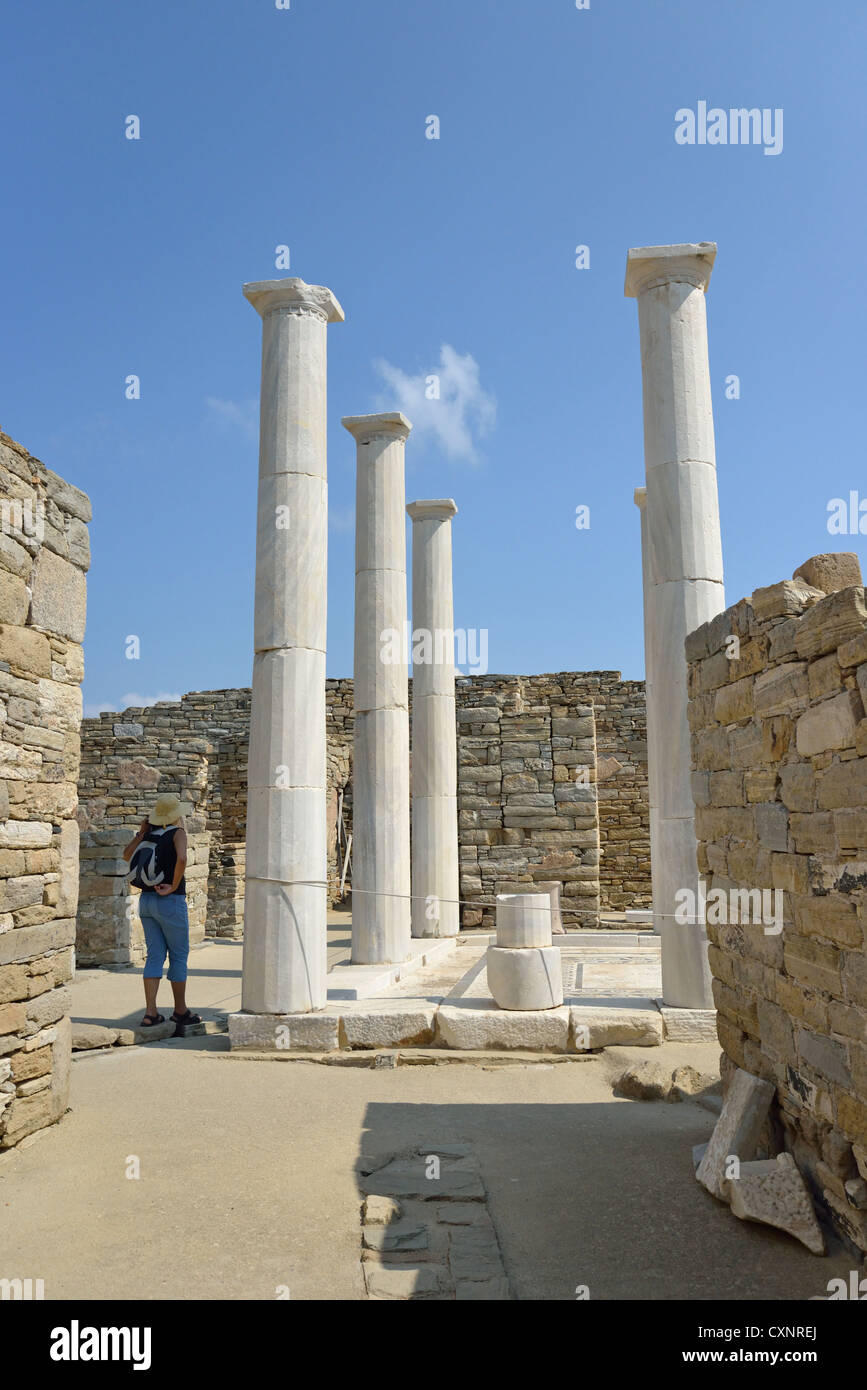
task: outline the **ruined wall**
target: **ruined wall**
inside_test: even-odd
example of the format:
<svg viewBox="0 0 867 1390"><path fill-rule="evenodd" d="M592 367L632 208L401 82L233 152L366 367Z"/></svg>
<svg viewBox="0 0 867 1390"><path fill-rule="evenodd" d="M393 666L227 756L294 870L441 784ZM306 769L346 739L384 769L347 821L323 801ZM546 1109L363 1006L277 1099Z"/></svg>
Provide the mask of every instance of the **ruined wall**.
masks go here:
<svg viewBox="0 0 867 1390"><path fill-rule="evenodd" d="M90 500L4 435L0 433L0 1149L9 1149L31 1133L57 1121L67 1110L70 1061L69 980L72 974L78 875L77 788L87 573L89 563Z"/></svg>
<svg viewBox="0 0 867 1390"><path fill-rule="evenodd" d="M560 881L565 925L595 926L599 910L648 905L650 882L643 683L621 681L616 671L522 677L462 677L457 682L461 888L464 926L492 925L495 893L543 882ZM78 951L83 963L142 960L143 943L134 890L130 896L119 851L160 790L175 790L194 805L190 885L192 939L208 935L240 936L243 922L247 745L251 691L242 689L192 693L179 702L84 720L81 775L82 877ZM336 901L352 818L353 681L327 681L328 900ZM597 804L596 739L601 760ZM575 779L581 766L587 769L583 782Z"/></svg>
<svg viewBox="0 0 867 1390"><path fill-rule="evenodd" d="M473 905L462 907L462 926L494 926L496 893L524 891L535 883L560 881L564 927L597 926L599 903L599 837L596 803L596 750L593 713L581 676L566 674L557 676L515 677L489 676L457 680L459 748L458 789L461 900Z"/></svg>
<svg viewBox="0 0 867 1390"><path fill-rule="evenodd" d="M717 904L708 904L708 931L720 1043L731 1063L775 1083L780 1137L841 1230L860 1250L867 1250L867 776L867 609L861 584L826 595L801 581L788 581L756 592L689 636L687 645L699 869L709 892L721 887L729 899L723 924ZM767 910L759 923L731 898L732 889L768 890ZM739 654L726 655L729 636L739 638ZM773 916L781 906L780 931Z"/></svg>

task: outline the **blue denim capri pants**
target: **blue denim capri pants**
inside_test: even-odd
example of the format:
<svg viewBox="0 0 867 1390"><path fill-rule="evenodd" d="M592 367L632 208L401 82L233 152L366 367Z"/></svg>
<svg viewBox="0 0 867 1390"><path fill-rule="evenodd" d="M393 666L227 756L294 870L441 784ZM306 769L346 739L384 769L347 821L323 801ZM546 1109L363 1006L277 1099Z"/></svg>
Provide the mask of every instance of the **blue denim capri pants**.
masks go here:
<svg viewBox="0 0 867 1390"><path fill-rule="evenodd" d="M159 895L155 892L141 892L139 900L139 913L144 932L147 949L143 978L161 978L167 954L169 958L168 980L176 982L186 981L189 949L189 928L186 897L182 894Z"/></svg>

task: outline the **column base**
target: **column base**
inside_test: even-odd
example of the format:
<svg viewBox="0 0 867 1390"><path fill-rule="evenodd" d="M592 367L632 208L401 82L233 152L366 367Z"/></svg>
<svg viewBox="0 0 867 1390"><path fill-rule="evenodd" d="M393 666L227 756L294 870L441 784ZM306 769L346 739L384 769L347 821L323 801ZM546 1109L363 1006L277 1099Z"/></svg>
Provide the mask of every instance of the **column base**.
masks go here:
<svg viewBox="0 0 867 1390"><path fill-rule="evenodd" d="M322 1010L309 1013L277 1014L263 1014L240 1012L228 1015L228 1030L231 1050L272 1051L303 1051L322 1052L336 1050L339 1046L339 1012Z"/></svg>

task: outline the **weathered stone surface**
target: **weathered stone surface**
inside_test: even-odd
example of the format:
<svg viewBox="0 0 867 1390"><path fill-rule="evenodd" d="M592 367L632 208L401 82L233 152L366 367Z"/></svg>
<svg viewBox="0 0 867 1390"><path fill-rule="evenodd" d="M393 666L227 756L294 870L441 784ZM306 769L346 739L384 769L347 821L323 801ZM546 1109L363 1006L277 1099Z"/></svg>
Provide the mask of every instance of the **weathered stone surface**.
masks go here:
<svg viewBox="0 0 867 1390"><path fill-rule="evenodd" d="M862 715L861 699L853 692L846 691L805 711L798 720L796 728L797 751L801 756L807 757L830 750L854 747L856 726Z"/></svg>
<svg viewBox="0 0 867 1390"><path fill-rule="evenodd" d="M375 1172L361 1179L361 1186L364 1193L400 1198L416 1198L424 1201L441 1200L445 1198L478 1201L484 1200L485 1193L476 1162L470 1159L440 1160L439 1176L429 1175L431 1168L423 1154L409 1158L397 1158Z"/></svg>
<svg viewBox="0 0 867 1390"><path fill-rule="evenodd" d="M115 1043L117 1036L116 1030L96 1024L89 1024L73 1022L71 1043L73 1051L81 1051L109 1047Z"/></svg>
<svg viewBox="0 0 867 1390"><path fill-rule="evenodd" d="M86 616L86 581L82 570L43 547L37 558L34 575L31 610L31 621L34 626L64 636L77 643L83 642ZM41 673L47 675L50 671Z"/></svg>
<svg viewBox="0 0 867 1390"><path fill-rule="evenodd" d="M367 1048L426 1045L433 1041L436 1005L407 1005L401 1002L390 1008L386 1005L371 1003L369 1008L356 1007L343 1013L342 1024L346 1045L355 1048Z"/></svg>
<svg viewBox="0 0 867 1390"><path fill-rule="evenodd" d="M775 1159L741 1163L739 1176L726 1181L724 1195L728 1197L732 1212L741 1219L767 1224L791 1234L815 1254L825 1254L825 1244L806 1185L790 1154L782 1153Z"/></svg>
<svg viewBox="0 0 867 1390"><path fill-rule="evenodd" d="M644 1100L664 1100L668 1098L672 1083L671 1071L659 1062L649 1061L628 1067L617 1079L613 1088L615 1095L625 1098Z"/></svg>
<svg viewBox="0 0 867 1390"><path fill-rule="evenodd" d="M447 1287L448 1275L444 1266L425 1263L417 1265L390 1265L383 1263L365 1262L363 1268L369 1297L379 1299L415 1299L435 1296Z"/></svg>
<svg viewBox="0 0 867 1390"><path fill-rule="evenodd" d="M570 1013L569 1007L523 1012L467 1006L442 1005L437 1014L437 1036L444 1046L460 1050L505 1050L526 1049L543 1051L566 1052L569 1043Z"/></svg>
<svg viewBox="0 0 867 1390"><path fill-rule="evenodd" d="M571 1043L578 1051L609 1046L659 1046L663 1039L663 1023L661 1013L656 1009L609 1008L583 1004L571 1006Z"/></svg>
<svg viewBox="0 0 867 1390"><path fill-rule="evenodd" d="M724 1182L726 1161L731 1155L739 1158L742 1164L752 1159L774 1095L773 1085L738 1068L734 1073L724 1100L722 1113L715 1127L705 1155L696 1173L697 1178L707 1190L720 1199L725 1199Z"/></svg>
<svg viewBox="0 0 867 1390"><path fill-rule="evenodd" d="M330 1051L339 1048L339 1013L322 1013L279 1015L237 1013L228 1015L228 1027L231 1050L290 1051Z"/></svg>
<svg viewBox="0 0 867 1390"><path fill-rule="evenodd" d="M845 588L863 585L860 564L857 554L850 552L832 552L815 556L805 562L793 573L793 580L803 579L805 583L827 595Z"/></svg>
<svg viewBox="0 0 867 1390"><path fill-rule="evenodd" d="M401 1220L402 1210L401 1204L391 1197L373 1194L365 1198L362 1207L362 1215L364 1223L368 1225L386 1225Z"/></svg>

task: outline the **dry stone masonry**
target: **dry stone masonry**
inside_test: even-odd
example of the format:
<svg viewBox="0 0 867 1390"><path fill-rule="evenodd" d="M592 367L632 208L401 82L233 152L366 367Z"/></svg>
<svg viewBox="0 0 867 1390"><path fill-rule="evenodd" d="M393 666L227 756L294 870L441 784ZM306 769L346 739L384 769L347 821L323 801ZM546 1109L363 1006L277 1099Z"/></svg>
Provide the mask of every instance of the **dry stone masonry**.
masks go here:
<svg viewBox="0 0 867 1390"><path fill-rule="evenodd" d="M87 572L90 559L87 524L92 516L89 499L6 436L0 433L0 779L0 1149L9 1149L27 1136L57 1121L67 1109L70 1063L69 981L72 976L78 884L78 830L76 815Z"/></svg>
<svg viewBox="0 0 867 1390"><path fill-rule="evenodd" d="M707 932L720 1039L731 1071L733 1066L773 1084L778 1146L790 1154L842 1234L859 1250L867 1250L867 720L867 603L855 556L817 557L790 580L761 589L698 628L686 639L698 866L707 895ZM772 1151L741 1158L774 1158Z"/></svg>
<svg viewBox="0 0 867 1390"><path fill-rule="evenodd" d="M461 677L457 682L461 925L494 928L496 894L558 886L564 926L596 926L599 912L649 905L650 874L643 683L620 680L617 671L523 677ZM82 965L142 962L143 938L136 908L137 890L128 891L120 851L161 790L174 790L194 807L187 824L190 847L188 882L192 941L207 935L240 939L243 933L247 751L250 716L249 688L186 694L180 702L105 714L83 721L78 816L83 831L77 953ZM353 831L352 759L354 718L352 679L326 682L326 800L329 901L338 899L347 838Z"/></svg>

